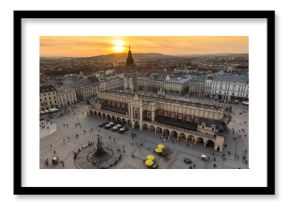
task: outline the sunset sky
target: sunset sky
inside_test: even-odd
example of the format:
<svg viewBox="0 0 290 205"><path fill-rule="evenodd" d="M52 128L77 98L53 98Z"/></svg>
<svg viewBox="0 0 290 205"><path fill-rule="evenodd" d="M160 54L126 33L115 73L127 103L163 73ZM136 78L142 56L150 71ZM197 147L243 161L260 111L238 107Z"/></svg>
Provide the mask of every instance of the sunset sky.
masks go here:
<svg viewBox="0 0 290 205"><path fill-rule="evenodd" d="M79 57L103 55L114 53L123 53L128 51L128 45L130 44L133 53L159 53L173 55L196 54L228 53L248 53L248 36L40 36L40 56L45 57L56 57L63 56L70 57Z"/></svg>

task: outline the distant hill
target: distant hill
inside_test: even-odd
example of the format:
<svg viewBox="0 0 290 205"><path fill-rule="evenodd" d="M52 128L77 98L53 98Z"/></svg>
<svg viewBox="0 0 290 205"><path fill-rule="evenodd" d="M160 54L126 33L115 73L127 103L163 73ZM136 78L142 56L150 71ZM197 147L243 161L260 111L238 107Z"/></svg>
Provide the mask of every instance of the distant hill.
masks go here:
<svg viewBox="0 0 290 205"><path fill-rule="evenodd" d="M218 56L220 57L224 56L228 56L241 57L248 56L248 54L242 54L226 53L206 54L194 54L174 55L167 55L159 53L133 53L133 57L136 62L142 60L149 59L153 60L164 59L178 59L195 57L212 56ZM76 61L80 62L85 61L106 62L115 62L113 61L125 62L128 54L126 53L113 53L111 54L103 55L87 57L41 57L40 60L56 60L65 61L67 60L72 61Z"/></svg>
<svg viewBox="0 0 290 205"><path fill-rule="evenodd" d="M95 56L83 58L80 59L85 60L89 60L106 61L113 61L117 60L120 62L125 62L127 58L128 54L126 53L116 53L112 54L105 55ZM173 56L161 54L159 53L133 53L133 57L135 61L138 61L148 59L152 59L152 60L156 59L160 59L177 58L181 58L179 57Z"/></svg>
<svg viewBox="0 0 290 205"><path fill-rule="evenodd" d="M246 53L213 53L211 54L189 54L177 55L180 57L196 57L211 56L220 56L218 57L228 56L241 57L248 56L248 54Z"/></svg>
<svg viewBox="0 0 290 205"><path fill-rule="evenodd" d="M41 57L41 60L60 60L79 61L87 61L106 62L113 62L117 60L117 61L121 62L125 62L127 58L128 54L126 53L112 53L114 54L103 55L87 57ZM133 57L135 61L145 60L146 59L150 59L154 60L159 59L180 58L182 57L166 55L158 53L133 53Z"/></svg>

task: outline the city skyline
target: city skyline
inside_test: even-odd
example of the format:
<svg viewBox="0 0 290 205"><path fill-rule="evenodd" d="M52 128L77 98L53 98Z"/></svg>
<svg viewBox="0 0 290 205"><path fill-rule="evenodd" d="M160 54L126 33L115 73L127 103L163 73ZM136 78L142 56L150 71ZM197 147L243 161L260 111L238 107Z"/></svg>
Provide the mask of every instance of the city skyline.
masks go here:
<svg viewBox="0 0 290 205"><path fill-rule="evenodd" d="M130 44L133 53L161 53L167 55L188 55L229 53L248 54L248 36L40 36L40 57L85 57L103 55L115 53L126 53Z"/></svg>

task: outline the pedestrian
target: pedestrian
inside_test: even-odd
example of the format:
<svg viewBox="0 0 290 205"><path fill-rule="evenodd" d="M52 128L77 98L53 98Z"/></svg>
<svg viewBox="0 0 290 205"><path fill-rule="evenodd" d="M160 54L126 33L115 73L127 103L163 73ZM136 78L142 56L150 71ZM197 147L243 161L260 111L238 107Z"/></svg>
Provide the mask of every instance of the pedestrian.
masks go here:
<svg viewBox="0 0 290 205"><path fill-rule="evenodd" d="M46 166L50 165L49 164L48 159L48 157L45 161Z"/></svg>

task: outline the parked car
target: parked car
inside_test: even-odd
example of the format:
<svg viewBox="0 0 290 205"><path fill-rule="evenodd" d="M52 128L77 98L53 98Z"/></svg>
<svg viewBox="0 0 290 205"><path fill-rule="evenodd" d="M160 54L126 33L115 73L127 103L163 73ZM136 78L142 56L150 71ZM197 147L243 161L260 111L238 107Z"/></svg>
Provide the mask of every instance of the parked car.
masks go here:
<svg viewBox="0 0 290 205"><path fill-rule="evenodd" d="M121 127L119 130L119 134L120 132L121 134L127 131L129 129L125 127Z"/></svg>
<svg viewBox="0 0 290 205"><path fill-rule="evenodd" d="M201 156L201 160L206 161L208 160L208 157L206 155L202 154Z"/></svg>
<svg viewBox="0 0 290 205"><path fill-rule="evenodd" d="M118 131L118 127L116 126L114 126L110 129L113 131Z"/></svg>
<svg viewBox="0 0 290 205"><path fill-rule="evenodd" d="M108 125L107 123L104 127L105 129L109 129L114 126L110 124L110 123Z"/></svg>

